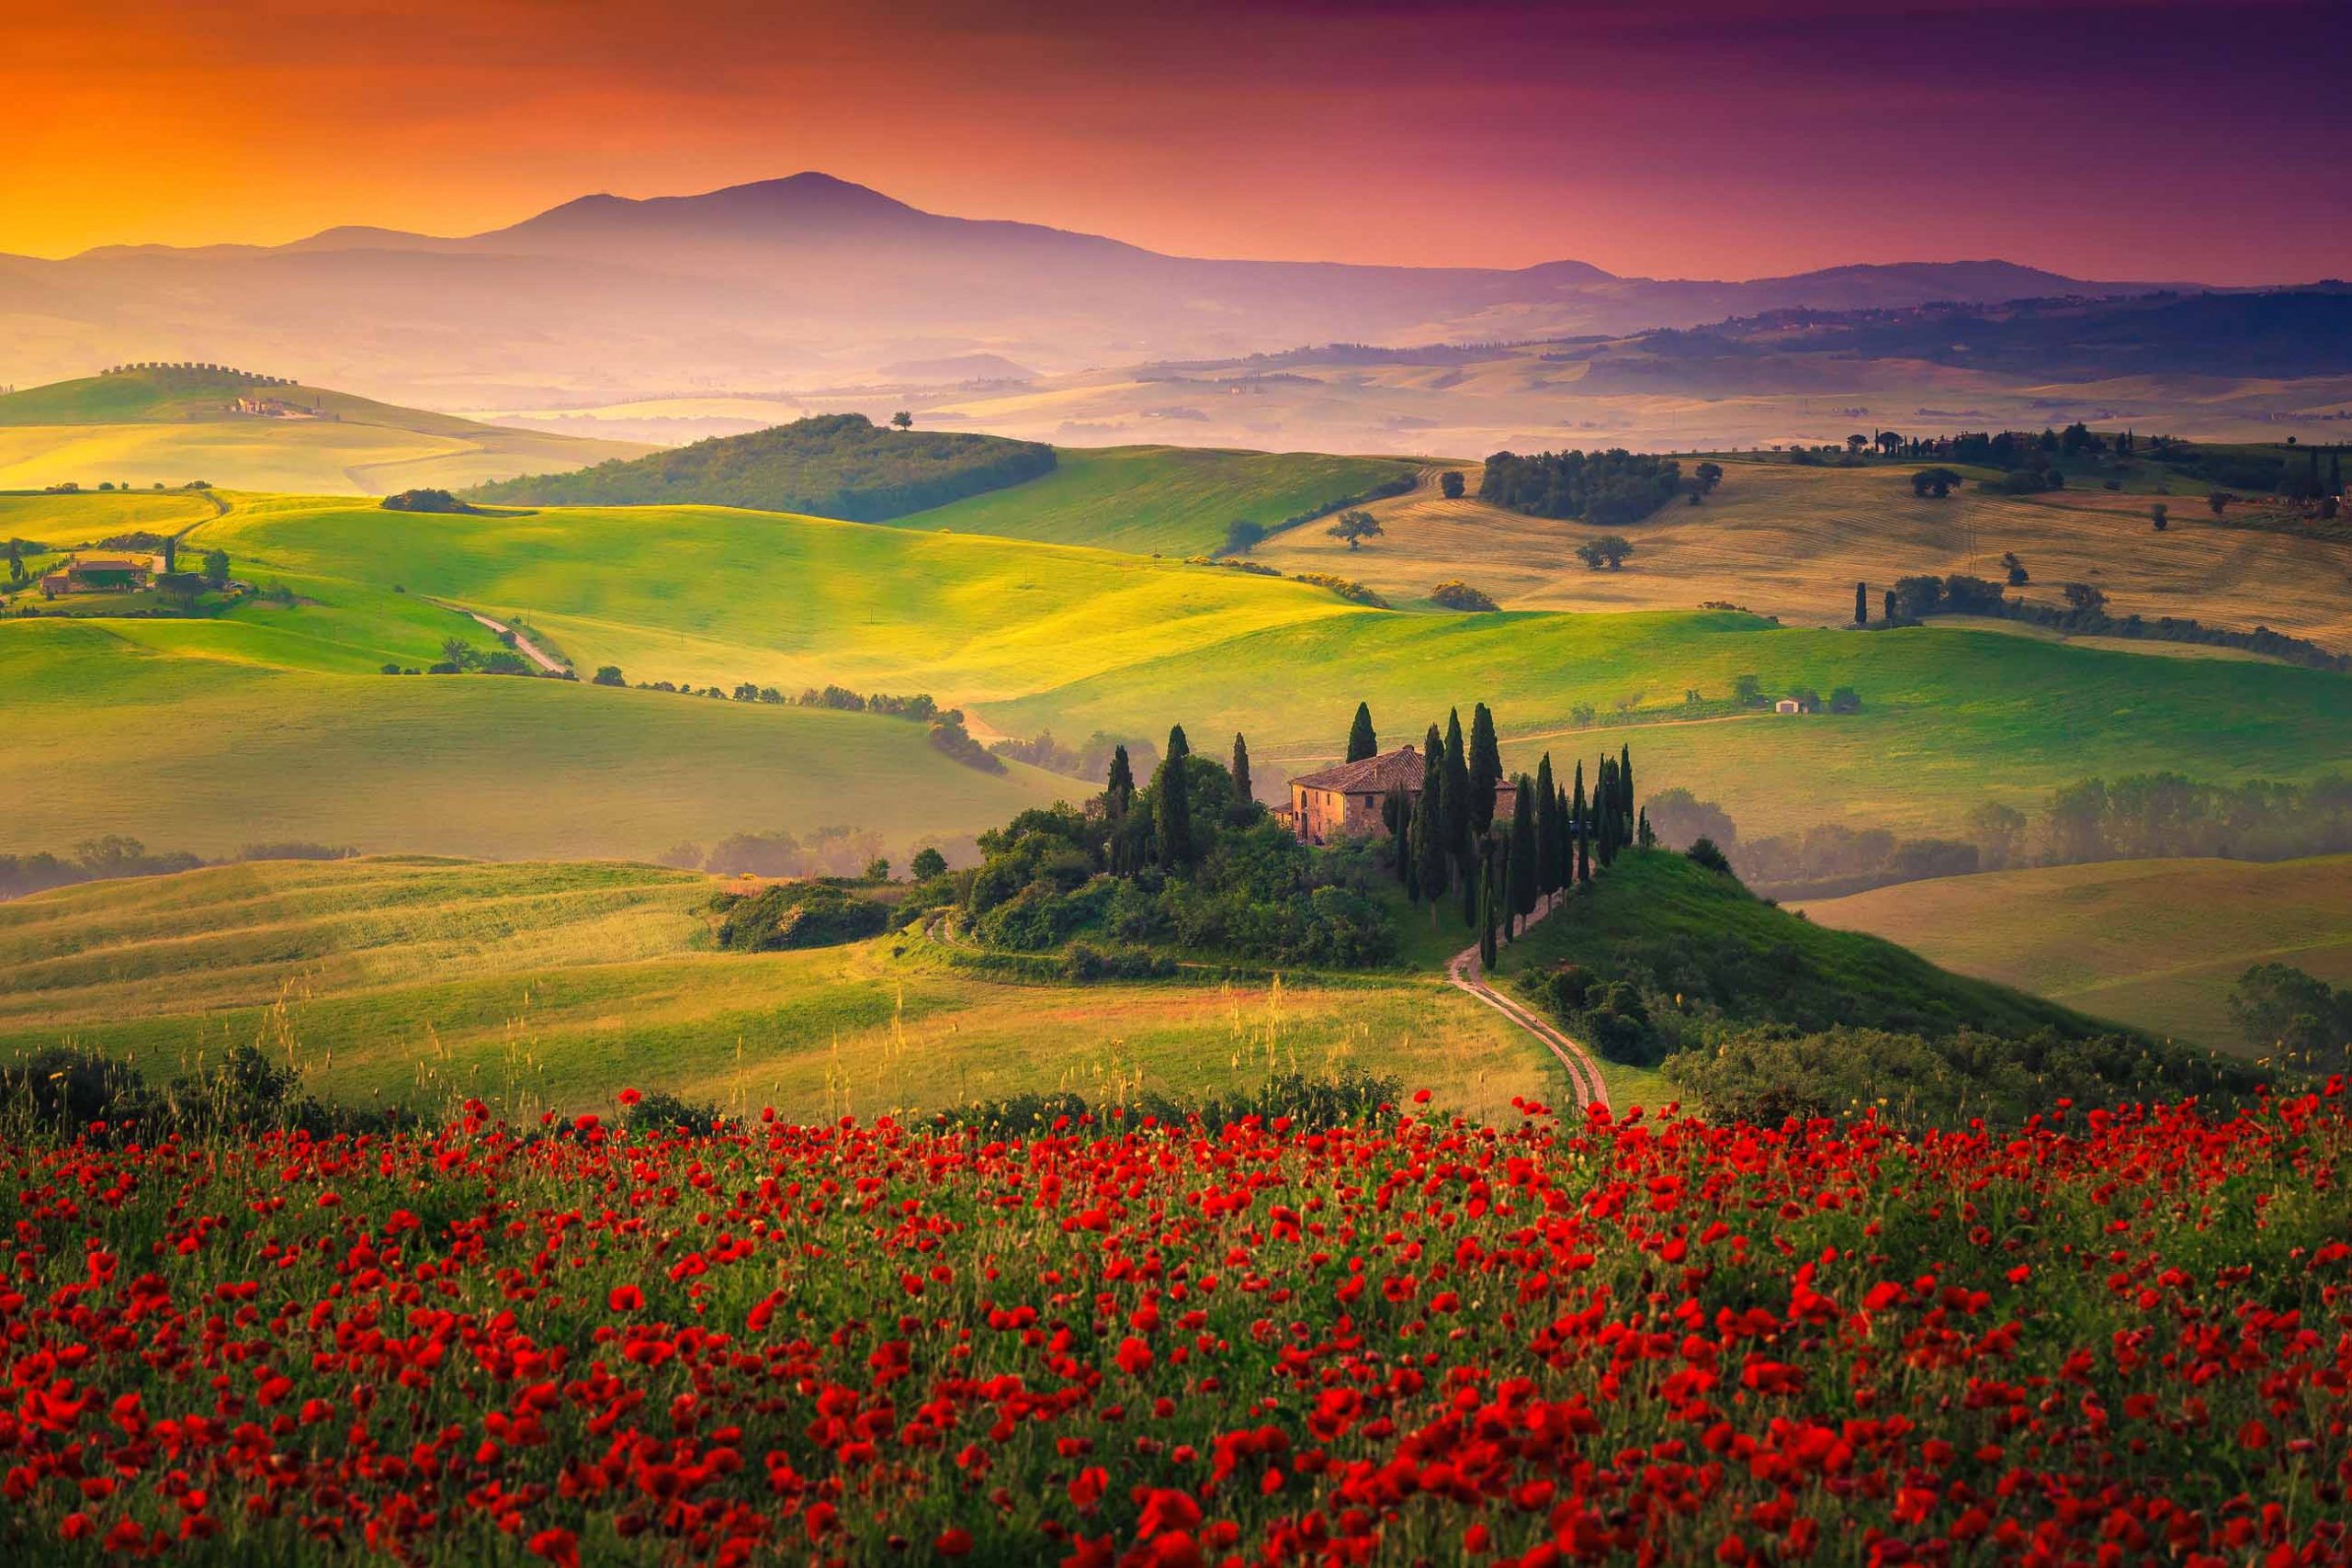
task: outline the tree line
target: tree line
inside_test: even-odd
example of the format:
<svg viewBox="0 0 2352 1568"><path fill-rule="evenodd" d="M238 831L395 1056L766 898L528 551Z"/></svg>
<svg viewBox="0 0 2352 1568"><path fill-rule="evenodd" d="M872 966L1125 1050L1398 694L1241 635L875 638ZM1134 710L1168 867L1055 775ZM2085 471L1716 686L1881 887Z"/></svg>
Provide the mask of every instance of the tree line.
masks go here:
<svg viewBox="0 0 2352 1568"><path fill-rule="evenodd" d="M1677 460L1615 448L1588 454L1578 450L1521 456L1505 450L1487 457L1478 491L1480 499L1538 517L1580 520L1598 526L1620 525L1643 520L1683 492L1683 477ZM1715 478L1720 479L1721 468L1710 464Z"/></svg>

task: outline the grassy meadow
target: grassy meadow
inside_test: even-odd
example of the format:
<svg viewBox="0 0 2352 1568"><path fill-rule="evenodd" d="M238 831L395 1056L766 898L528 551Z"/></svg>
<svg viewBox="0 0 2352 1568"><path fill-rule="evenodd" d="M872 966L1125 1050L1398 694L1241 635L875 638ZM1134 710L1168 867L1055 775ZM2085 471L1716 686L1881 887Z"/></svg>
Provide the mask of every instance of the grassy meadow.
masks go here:
<svg viewBox="0 0 2352 1568"><path fill-rule="evenodd" d="M1311 585L1074 546L706 508L552 509L469 516L399 513L333 499L241 498L187 536L191 548L226 548L240 577L292 592L293 606L252 600L213 621L112 621L77 643L40 623L0 622L0 668L50 684L14 731L89 765L44 774L22 743L13 770L28 783L15 833L29 848L175 802L197 848L259 836L235 812L242 800L309 833L365 847L509 855L651 854L680 837L837 821L855 799L874 828L967 831L1071 783L1030 776L1020 790L938 759L914 728L860 719L851 750L804 743L825 716L548 683L379 677L380 663L425 664L453 629L487 647L484 634L432 599L526 620L583 671L617 663L630 680L925 692L973 711L981 733L1160 736L1175 721L1213 751L1245 731L1264 784L1335 758L1353 704L1368 698L1388 745L1481 698L1497 708L1510 766L1634 745L1646 785L1681 784L1721 803L1750 835L1833 820L1943 832L1986 797L2027 807L2082 775L2178 768L2217 779L2306 777L2352 754L2352 685L2340 676L2258 661L2161 658L1946 626L1872 633L1783 626L1736 612L1463 615L1366 610ZM1725 711L1735 681L1752 672L1770 693L1854 686L1862 713L1789 718ZM457 801L435 800L454 777L481 781Z"/></svg>
<svg viewBox="0 0 2352 1568"><path fill-rule="evenodd" d="M236 1043L254 1041L301 1066L312 1091L349 1102L479 1094L517 1112L597 1108L621 1087L658 1088L741 1110L769 1104L799 1120L937 1107L1029 1090L1069 1088L1092 1098L1140 1086L1193 1098L1294 1068L1319 1075L1350 1065L1447 1089L1449 1104L1504 1115L1512 1095L1554 1096L1548 1057L1489 1010L1428 975L1301 980L1076 986L1018 983L977 975L912 934L814 952L739 954L711 950L705 905L722 880L631 863L488 863L393 858L225 865L168 877L84 885L0 905L0 1056L65 1041L126 1056L162 1077Z"/></svg>
<svg viewBox="0 0 2352 1568"><path fill-rule="evenodd" d="M416 487L451 488L525 472L571 468L647 451L637 444L578 438L496 426L308 387L258 387L225 377L135 372L51 384L0 397L0 488L42 486L62 482L175 485L199 479L241 490L308 493L379 494ZM230 405L245 392L321 411L322 418L299 419L235 414Z"/></svg>
<svg viewBox="0 0 2352 1568"><path fill-rule="evenodd" d="M1056 471L1037 479L895 520L895 527L934 528L1182 558L1213 550L1223 545L1229 523L1245 518L1272 530L1287 519L1415 471L1407 459L1146 446L1101 448L1062 448Z"/></svg>
<svg viewBox="0 0 2352 1568"><path fill-rule="evenodd" d="M1871 932L1916 950L1941 965L2012 986L2164 1035L2220 1048L2246 1049L2225 1007L2229 987L2247 966L2270 961L2294 965L2336 985L2352 983L2352 855L2268 863L2212 860L2160 860L2046 867L1907 884L1804 906L1807 915L1821 926Z"/></svg>
<svg viewBox="0 0 2352 1568"><path fill-rule="evenodd" d="M1637 548L1621 570L1589 570L1572 552L1598 529L1530 516L1476 501L1477 469L1465 468L1471 494L1448 502L1431 486L1370 505L1385 533L1355 551L1310 526L1263 544L1254 556L1286 571L1327 570L1364 581L1398 604L1423 604L1437 582L1463 578L1510 607L1607 612L1691 608L1710 601L1734 603L1797 626L1837 626L1849 620L1856 580L1868 581L1875 616L1879 593L1901 575L1969 573L2001 582L2005 552L2020 556L2033 581L2019 594L2031 602L2062 604L2064 583L2079 580L2103 588L2114 613L2188 616L2242 630L2263 625L2341 650L2352 648L2352 548L2337 542L2218 526L2199 494L2162 497L2084 488L2018 497L1979 494L1971 483L1943 501L1915 496L1907 477L1915 465L1839 470L1724 457L1724 481L1700 507L1674 505L1621 531ZM2169 505L2169 527L2158 534L2148 520L2152 501Z"/></svg>
<svg viewBox="0 0 2352 1568"><path fill-rule="evenodd" d="M3 849L61 852L96 834L127 833L155 846L220 856L250 840L313 840L378 851L416 849L490 856L652 857L681 840L707 843L727 832L843 826L882 833L894 858L920 836L971 833L1071 790L1071 783L1018 765L996 776L958 764L930 747L922 726L907 720L532 679L345 674L310 662L319 645L299 632L242 622L68 622L0 621L0 690L8 693L6 727L0 733L0 797L10 802Z"/></svg>

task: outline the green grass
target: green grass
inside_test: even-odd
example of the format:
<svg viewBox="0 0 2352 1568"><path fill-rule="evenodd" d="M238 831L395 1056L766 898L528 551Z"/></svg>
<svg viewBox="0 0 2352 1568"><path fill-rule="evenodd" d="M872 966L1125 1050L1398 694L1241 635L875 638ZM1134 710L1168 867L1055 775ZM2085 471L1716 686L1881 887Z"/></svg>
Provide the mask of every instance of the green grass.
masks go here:
<svg viewBox="0 0 2352 1568"><path fill-rule="evenodd" d="M1820 925L1872 932L1906 945L1955 970L1999 981L2164 1035L2235 1051L2248 1048L2226 1012L2229 987L2246 967L2262 963L2287 963L2339 985L2352 982L2352 855L2266 863L2213 860L2163 860L2046 867L1907 884L1805 906Z"/></svg>
<svg viewBox="0 0 2352 1568"><path fill-rule="evenodd" d="M1633 852L1623 856L1565 907L1501 951L1496 972L1508 981L1564 963L1576 963L1605 977L1620 977L1645 953L1678 950L1702 966L1736 954L1752 966L1753 995L1714 998L1727 1017L1816 1030L1840 1025L1940 1034L1961 1027L2019 1037L2047 1028L2071 1038L2108 1028L2084 1013L1990 981L1947 972L1914 952L1864 932L1831 929L1751 897L1732 879L1705 871L1678 853ZM1695 1012L1702 999L1693 994L1686 1002Z"/></svg>
<svg viewBox="0 0 2352 1568"><path fill-rule="evenodd" d="M10 803L0 848L62 851L85 837L122 831L159 846L219 855L254 839L311 839L378 850L421 849L492 856L653 856L681 840L706 843L732 831L842 825L881 833L894 860L919 836L969 834L1069 790L1069 783L1018 765L1001 777L956 764L928 745L923 726L904 720L521 678L388 676L286 667L320 648L298 630L238 622L66 622L45 620L0 622L0 689L10 694L0 742L0 796ZM273 612L299 624L310 611Z"/></svg>
<svg viewBox="0 0 2352 1568"><path fill-rule="evenodd" d="M1080 547L715 509L617 508L471 516L394 514L364 504L278 498L247 502L191 533L190 547L227 548L243 578L284 583L307 602L292 609L249 604L218 623L120 622L120 639L200 663L209 680L269 667L347 674L430 660L458 617L425 602L429 594L500 615L522 612L583 670L617 663L630 679L929 692L1005 733L1163 735L1172 721L1217 750L1238 729L1270 781L1335 759L1356 701L1368 698L1386 745L1415 738L1450 706L1491 702L1514 770L1550 749L1558 762L1633 743L1646 789L1679 784L1722 804L1750 837L1832 820L1946 834L1987 797L2030 807L2079 776L2189 767L2217 779L2306 778L2352 753L2352 682L2335 674L2243 661L2163 660L1946 627L1871 633L1777 626L1738 613L1450 615L1372 612L1307 585ZM1774 689L1856 687L1865 705L1860 715L1679 722L1686 689L1720 700L1744 672ZM389 738L378 705L427 701L370 686L344 688L350 722ZM367 848L479 849L483 840L389 840L367 834ZM561 701L627 703L628 694L579 692ZM529 852L576 852L547 834ZM1611 716L1579 728L1580 705Z"/></svg>
<svg viewBox="0 0 2352 1568"><path fill-rule="evenodd" d="M1272 530L1287 519L1412 472L1416 465L1403 459L1150 446L1059 450L1057 469L1035 480L897 519L896 527L933 528L1180 558L1213 551L1224 543L1229 523L1246 518Z"/></svg>
<svg viewBox="0 0 2352 1568"><path fill-rule="evenodd" d="M309 387L263 387L220 376L175 372L134 372L51 384L0 397L0 488L59 483L177 484L198 479L241 490L376 494L421 486L462 486L536 469L567 468L646 452L637 444L580 439L492 425ZM244 392L318 410L327 418L287 419L235 414L231 406Z"/></svg>
<svg viewBox="0 0 2352 1568"><path fill-rule="evenodd" d="M1345 984L1023 985L989 978L937 960L911 936L813 952L742 955L710 951L703 912L716 880L636 864L478 863L400 859L229 865L164 878L85 885L0 906L0 1056L65 1041L122 1055L164 1077L232 1044L254 1040L301 1066L311 1090L347 1101L480 1093L512 1108L591 1109L628 1085L750 1109L772 1103L797 1119L933 1107L1062 1087L1099 1099L1139 1085L1196 1099L1292 1069L1320 1075L1351 1064L1442 1090L1448 1104L1498 1117L1513 1095L1557 1096L1548 1056L1487 1010L1425 976Z"/></svg>

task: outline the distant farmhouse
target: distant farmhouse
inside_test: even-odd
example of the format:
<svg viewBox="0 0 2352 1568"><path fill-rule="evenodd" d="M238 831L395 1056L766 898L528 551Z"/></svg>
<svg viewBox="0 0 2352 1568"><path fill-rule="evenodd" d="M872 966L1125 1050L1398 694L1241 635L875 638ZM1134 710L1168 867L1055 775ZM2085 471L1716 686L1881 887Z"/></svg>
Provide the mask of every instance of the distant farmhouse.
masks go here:
<svg viewBox="0 0 2352 1568"><path fill-rule="evenodd" d="M63 565L42 575L40 587L46 599L74 592L128 592L151 587L156 568L151 556L108 556L71 557Z"/></svg>
<svg viewBox="0 0 2352 1568"><path fill-rule="evenodd" d="M1304 843L1322 845L1341 838L1368 836L1388 831L1382 807L1390 792L1399 790L1417 802L1423 784L1424 760L1410 744L1397 750L1291 779L1291 806L1275 814ZM1507 820L1516 807L1516 784L1503 781L1495 789L1495 818Z"/></svg>

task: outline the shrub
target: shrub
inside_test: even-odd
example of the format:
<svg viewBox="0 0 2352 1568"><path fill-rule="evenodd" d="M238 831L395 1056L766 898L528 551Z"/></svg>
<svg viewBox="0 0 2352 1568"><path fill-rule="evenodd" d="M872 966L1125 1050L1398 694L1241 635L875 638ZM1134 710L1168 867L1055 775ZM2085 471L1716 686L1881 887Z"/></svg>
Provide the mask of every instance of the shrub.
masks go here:
<svg viewBox="0 0 2352 1568"><path fill-rule="evenodd" d="M836 945L881 934L888 928L891 907L884 902L854 897L848 890L829 881L779 884L750 895L720 893L711 906L722 918L715 936L718 946L730 952L755 952Z"/></svg>
<svg viewBox="0 0 2352 1568"><path fill-rule="evenodd" d="M1430 597L1433 602L1448 609L1472 613L1498 611L1499 606L1496 601L1485 592L1459 580L1440 583L1430 591Z"/></svg>

